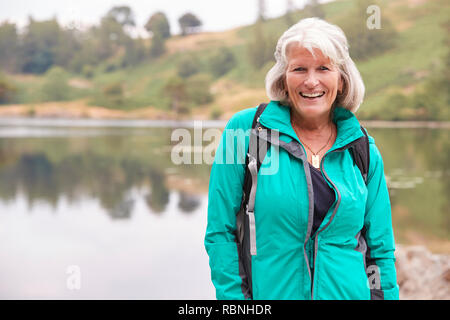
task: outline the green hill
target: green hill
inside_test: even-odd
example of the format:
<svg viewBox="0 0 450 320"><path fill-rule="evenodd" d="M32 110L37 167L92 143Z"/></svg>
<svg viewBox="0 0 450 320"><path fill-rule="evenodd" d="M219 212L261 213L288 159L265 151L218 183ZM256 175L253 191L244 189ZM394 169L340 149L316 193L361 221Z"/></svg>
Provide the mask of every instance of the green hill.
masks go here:
<svg viewBox="0 0 450 320"><path fill-rule="evenodd" d="M258 68L254 66L252 51L257 46L267 51L266 56L273 54L274 47L279 36L287 29L289 21L297 21L307 15L304 11L293 12L289 20L285 16L268 20L262 23L217 33L203 33L172 37L166 41L166 53L157 59L147 59L135 67L115 68L114 62L120 55L110 58L102 64L83 71L84 76L60 70L53 71L54 83L67 82L67 87L60 87L59 91L68 92L60 100L81 100L93 105L114 109L133 110L149 107L163 111L171 111L195 118L227 118L236 111L266 101L264 86L264 76L273 63L270 59ZM354 59L366 85L366 97L357 115L363 119L408 120L450 120L448 109L448 66L449 62L448 43L450 6L447 0L385 0L380 2L382 27L387 28L383 21L390 21L396 34L395 43L392 47L366 58ZM15 87L16 97L14 103L27 104L52 100L45 96L45 85L51 94L52 75L48 73L42 76L20 75L8 75L3 77ZM357 7L357 0L344 0L327 3L322 6L326 20L340 26L346 22ZM216 68L229 60L231 69L222 74ZM224 61L223 52L230 52L232 57ZM256 43L258 31L265 43ZM359 17L364 23L369 15ZM147 48L151 45L148 39Z"/></svg>

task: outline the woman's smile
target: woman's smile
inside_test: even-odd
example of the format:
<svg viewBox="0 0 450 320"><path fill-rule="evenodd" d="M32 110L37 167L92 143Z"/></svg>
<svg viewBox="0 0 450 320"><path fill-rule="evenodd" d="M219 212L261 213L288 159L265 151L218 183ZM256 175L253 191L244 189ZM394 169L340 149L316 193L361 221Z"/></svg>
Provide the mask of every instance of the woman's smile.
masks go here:
<svg viewBox="0 0 450 320"><path fill-rule="evenodd" d="M316 92L309 93L305 92L299 92L300 95L304 98L311 100L320 98L325 95L325 91L320 91Z"/></svg>

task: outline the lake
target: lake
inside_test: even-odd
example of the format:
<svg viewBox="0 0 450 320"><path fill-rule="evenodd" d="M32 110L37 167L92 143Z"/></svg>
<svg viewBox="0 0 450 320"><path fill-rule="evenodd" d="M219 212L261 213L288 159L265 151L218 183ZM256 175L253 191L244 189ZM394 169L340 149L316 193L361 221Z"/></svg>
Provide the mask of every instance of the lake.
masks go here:
<svg viewBox="0 0 450 320"><path fill-rule="evenodd" d="M215 299L215 293L210 278L208 259L203 244L207 214L207 195L210 167L208 163L175 165L171 158L171 150L176 143L170 140L175 128L182 126L192 132L193 123L131 121L26 120L0 120L0 299ZM368 128L383 156L392 205L394 230L397 244L423 244L435 252L450 253L450 144L448 128L374 128ZM204 128L221 128L223 122L204 122Z"/></svg>

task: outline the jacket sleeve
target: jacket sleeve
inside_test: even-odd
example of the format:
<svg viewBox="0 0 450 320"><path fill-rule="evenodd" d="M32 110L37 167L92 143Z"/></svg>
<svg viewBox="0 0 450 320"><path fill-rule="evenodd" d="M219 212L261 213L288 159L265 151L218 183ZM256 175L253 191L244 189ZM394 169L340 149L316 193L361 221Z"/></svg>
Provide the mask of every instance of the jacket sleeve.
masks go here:
<svg viewBox="0 0 450 320"><path fill-rule="evenodd" d="M236 220L236 214L240 207L244 175L245 151L248 144L248 139L243 129L238 130L237 121L232 118L228 123L223 133L212 167L210 176L208 202L208 219L205 240L205 247L208 254L212 281L215 287L217 299L245 299L241 288L242 282L239 272L239 265L237 244L235 240Z"/></svg>
<svg viewBox="0 0 450 320"><path fill-rule="evenodd" d="M366 240L368 248L367 255L367 270L372 299L378 299L395 300L399 299L399 288L397 284L394 253L395 249L395 245L391 217L391 208L388 190L384 174L384 164L380 152L371 138L370 141L370 164L368 180L368 196L366 204L366 209L364 225L366 230Z"/></svg>

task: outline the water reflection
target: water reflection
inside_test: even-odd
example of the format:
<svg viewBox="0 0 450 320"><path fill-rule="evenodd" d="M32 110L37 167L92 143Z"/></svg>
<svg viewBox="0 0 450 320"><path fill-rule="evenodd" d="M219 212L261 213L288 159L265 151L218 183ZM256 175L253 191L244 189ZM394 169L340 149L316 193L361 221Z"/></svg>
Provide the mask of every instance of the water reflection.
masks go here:
<svg viewBox="0 0 450 320"><path fill-rule="evenodd" d="M58 139L4 139L0 140L0 200L14 200L20 192L24 194L31 209L36 201L45 201L54 208L61 195L65 197L72 203L76 203L82 195L97 198L101 205L113 219L126 219L132 216L134 200L128 195L134 187L148 190L144 200L150 212L160 214L164 212L169 201L169 188L166 184L167 176L176 177L179 183L189 180L200 171L205 171L198 176L208 177L209 171L208 166L201 166L189 174L189 168L181 166L167 170L166 166L170 163L170 152L153 152L152 148L167 142L167 135L156 139L153 135L139 139L102 137L90 140L86 138ZM180 193L178 207L182 213L190 213L200 205L197 195L198 190L177 190L177 185L171 185L173 190Z"/></svg>
<svg viewBox="0 0 450 320"><path fill-rule="evenodd" d="M450 253L450 225L450 138L448 129L373 129L368 131L373 135L382 154L385 165L385 172L389 188L393 215L394 230L396 234L396 240L402 243L420 243L428 246L433 250Z"/></svg>
<svg viewBox="0 0 450 320"><path fill-rule="evenodd" d="M142 129L108 128L103 132L98 127L93 135L84 136L79 134L53 137L29 137L1 138L0 143L0 201L14 201L22 192L31 208L36 201L44 201L54 208L62 195L72 204L80 202L83 197L95 198L112 220L126 220L132 218L136 200L132 195L134 189L143 190L144 203L151 214L162 215L166 212L171 192L178 194L177 210L185 214L193 213L201 204L200 194L207 194L210 165L195 165L175 166L170 159L171 128ZM449 177L450 151L449 129L372 129L368 131L375 139L384 160L386 177L390 192L396 236L402 242L409 242L411 231L440 239L450 240L450 181ZM71 128L68 132L89 131L81 128Z"/></svg>
<svg viewBox="0 0 450 320"><path fill-rule="evenodd" d="M187 213L191 213L192 212L199 206L200 202L199 197L190 195L184 192L180 192L179 197L180 195L180 199L178 204L178 208L182 211Z"/></svg>

